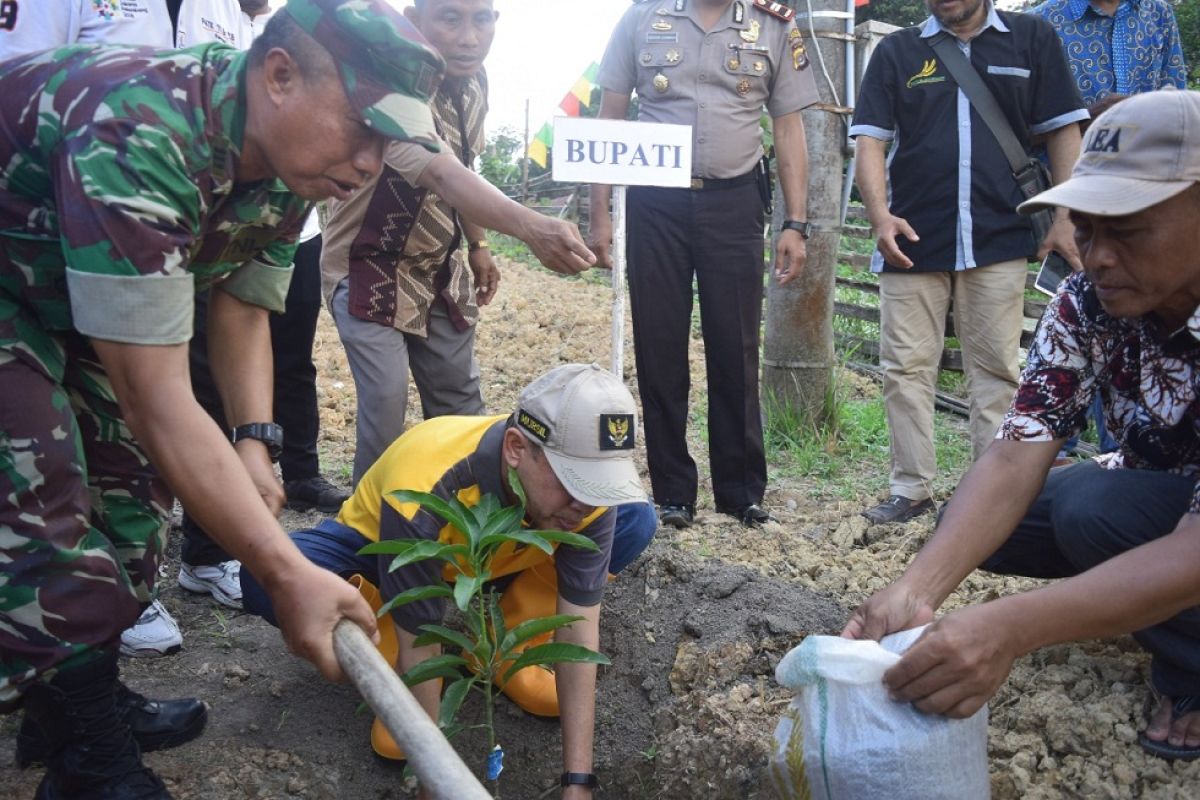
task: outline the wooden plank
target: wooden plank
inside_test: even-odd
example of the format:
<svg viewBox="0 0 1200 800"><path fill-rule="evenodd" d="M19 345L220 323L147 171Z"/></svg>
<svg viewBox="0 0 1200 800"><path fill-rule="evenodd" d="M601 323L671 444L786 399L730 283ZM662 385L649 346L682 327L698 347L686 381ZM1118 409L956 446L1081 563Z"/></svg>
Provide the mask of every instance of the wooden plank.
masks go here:
<svg viewBox="0 0 1200 800"><path fill-rule="evenodd" d="M863 271L869 270L871 265L871 254L838 252L837 261L840 263L845 264L856 270Z"/></svg>
<svg viewBox="0 0 1200 800"><path fill-rule="evenodd" d="M834 301L834 315L846 318L850 318L862 320L876 324L880 323L880 316L879 309L874 307L868 307Z"/></svg>
<svg viewBox="0 0 1200 800"><path fill-rule="evenodd" d="M861 281L848 278L836 277L836 285L876 295L880 294L877 282L867 281Z"/></svg>
<svg viewBox="0 0 1200 800"><path fill-rule="evenodd" d="M854 357L860 359L865 357L878 362L880 347L878 341L850 335L838 334L834 337L839 347L845 350L854 349ZM962 355L959 350L947 348L943 352L939 369L956 372L962 372Z"/></svg>

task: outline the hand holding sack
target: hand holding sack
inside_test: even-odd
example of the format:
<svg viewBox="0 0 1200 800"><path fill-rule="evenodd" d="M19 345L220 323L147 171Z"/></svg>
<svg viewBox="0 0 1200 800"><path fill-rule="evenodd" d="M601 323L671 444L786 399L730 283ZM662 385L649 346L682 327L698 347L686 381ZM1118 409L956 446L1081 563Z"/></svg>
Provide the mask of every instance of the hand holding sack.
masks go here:
<svg viewBox="0 0 1200 800"><path fill-rule="evenodd" d="M987 759L987 706L969 718L960 720L922 714L910 705L890 701L881 677L920 636L924 627L885 636L880 642L810 635L780 661L775 674L779 684L798 691L775 730L776 750L769 769L777 795L785 800L861 800L866 797L893 800L974 800L991 796Z"/></svg>

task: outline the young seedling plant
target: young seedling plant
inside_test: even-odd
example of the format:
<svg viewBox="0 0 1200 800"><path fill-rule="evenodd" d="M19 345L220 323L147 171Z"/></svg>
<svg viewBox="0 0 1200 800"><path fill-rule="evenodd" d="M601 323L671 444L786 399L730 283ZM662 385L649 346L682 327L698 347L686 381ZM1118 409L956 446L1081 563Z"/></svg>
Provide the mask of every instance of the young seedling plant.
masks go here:
<svg viewBox="0 0 1200 800"><path fill-rule="evenodd" d="M519 503L505 507L495 495L487 494L472 508L453 496L447 499L429 493L406 490L393 491L390 495L402 504L416 504L458 530L466 541L453 544L421 539L401 539L375 542L361 549L361 554L394 555L389 571L432 558L448 565L454 577L453 587L442 581L404 591L382 606L377 615L381 618L398 605L434 598L452 598L464 618L465 632L437 624L422 625L413 646L439 645L448 651L419 663L401 677L410 686L432 679L447 680L436 722L449 739L467 727L457 721L458 712L472 688L482 692L488 741L488 775L494 798L500 799L499 777L503 753L497 741L494 723L494 709L497 689L521 669L567 662L610 664L608 657L577 644L552 642L526 647L529 640L584 619L579 616L561 615L533 618L507 629L495 590L490 587L492 559L501 547L510 543L535 547L552 555L555 543L596 551L598 547L590 538L572 532L523 528L527 498L514 469L508 468L507 479Z"/></svg>

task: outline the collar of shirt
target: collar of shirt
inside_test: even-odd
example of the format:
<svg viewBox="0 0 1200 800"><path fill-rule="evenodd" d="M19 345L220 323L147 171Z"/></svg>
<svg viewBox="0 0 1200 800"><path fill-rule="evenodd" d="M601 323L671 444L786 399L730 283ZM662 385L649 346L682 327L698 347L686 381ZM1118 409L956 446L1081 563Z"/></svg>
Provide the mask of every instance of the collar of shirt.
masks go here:
<svg viewBox="0 0 1200 800"><path fill-rule="evenodd" d="M230 51L224 69L214 82L212 92L212 109L215 125L214 138L212 144L214 153L213 164L213 176L217 193L227 193L232 187L244 140L246 111L246 74L248 66L247 51ZM221 58L225 53L216 53L216 58Z"/></svg>
<svg viewBox="0 0 1200 800"><path fill-rule="evenodd" d="M738 30L748 30L750 26L750 16L748 6L753 3L746 0L734 0L721 18L711 29L705 30L695 16L694 5L690 0L683 0L682 6L678 3L671 3L667 7L656 12L658 16L670 16L687 18L700 30L707 34L711 34L730 28Z"/></svg>
<svg viewBox="0 0 1200 800"><path fill-rule="evenodd" d="M1105 14L1095 7L1090 0L1067 0L1066 10L1071 20L1079 22L1090 9L1095 16L1107 18L1111 18L1115 16L1115 9L1113 15ZM1135 8L1140 5L1140 0L1119 0L1118 9L1122 3L1126 3Z"/></svg>
<svg viewBox="0 0 1200 800"><path fill-rule="evenodd" d="M984 24L975 35L977 36L990 27L1004 33L1011 32L992 3L988 1L988 13ZM937 18L931 15L922 25L921 38L929 38L942 31L954 37L953 32L943 26Z"/></svg>

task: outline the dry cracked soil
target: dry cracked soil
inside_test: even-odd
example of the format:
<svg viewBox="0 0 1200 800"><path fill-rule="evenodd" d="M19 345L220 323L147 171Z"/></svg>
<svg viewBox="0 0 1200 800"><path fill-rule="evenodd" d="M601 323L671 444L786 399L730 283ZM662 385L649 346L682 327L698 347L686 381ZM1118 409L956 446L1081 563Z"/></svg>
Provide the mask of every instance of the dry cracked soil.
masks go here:
<svg viewBox="0 0 1200 800"><path fill-rule="evenodd" d="M852 607L898 575L931 531L930 517L903 525L869 527L858 513L877 498L844 499L830 487L799 477L774 475L765 501L777 521L752 531L711 510L711 497L702 494L697 524L686 531L660 530L651 548L610 586L603 608L601 648L614 662L600 672L597 695L596 768L606 788L600 797L638 799L771 798L765 772L774 726L791 695L773 682L774 665L805 634L837 632ZM325 684L310 667L289 655L276 631L254 617L223 609L176 586L178 543L174 533L163 572L162 599L182 625L185 649L173 657L122 661L128 684L155 697L197 695L211 703L209 728L197 742L146 757L179 800L225 800L290 798L383 800L415 797L413 781L372 755L367 741L371 719L350 687ZM991 705L989 743L992 795L999 800L1066 798L1200 798L1200 764L1169 764L1143 754L1135 740L1145 721L1148 661L1131 637L1051 647L1021 659ZM500 413L512 407L518 388L547 367L573 361L609 363L608 288L594 283L563 279L507 262L499 296L483 313L478 346L487 405ZM557 723L530 717L501 699L497 724L506 755L502 796L522 800L556 797L560 761ZM324 460L331 478L346 483L353 440L354 388L331 322L323 316L317 346ZM0 721L0 798L31 798L41 772L13 767L15 715ZM949 600L947 609L1028 588L1036 582L974 573ZM484 735L469 731L455 742L470 767L483 771ZM693 424L692 443L704 483L707 471L701 425ZM703 350L697 340L692 353L693 385L703 387ZM319 517L288 512L282 522L287 529L307 526ZM467 722L483 718L477 700L463 710ZM420 419L414 391L409 419Z"/></svg>

